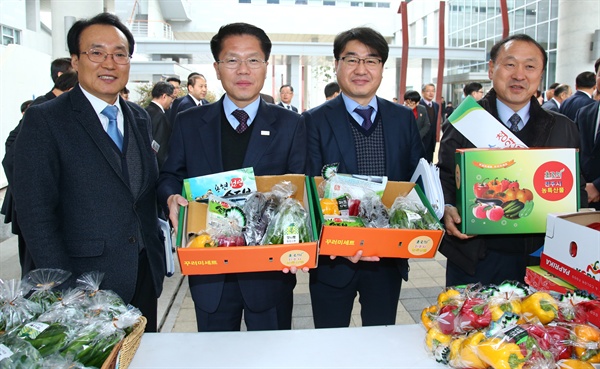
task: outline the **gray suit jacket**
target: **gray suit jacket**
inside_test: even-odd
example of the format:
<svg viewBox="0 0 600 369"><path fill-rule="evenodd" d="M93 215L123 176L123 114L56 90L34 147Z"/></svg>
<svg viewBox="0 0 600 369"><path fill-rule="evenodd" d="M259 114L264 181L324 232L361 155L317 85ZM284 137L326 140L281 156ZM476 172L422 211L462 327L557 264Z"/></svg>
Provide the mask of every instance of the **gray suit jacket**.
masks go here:
<svg viewBox="0 0 600 369"><path fill-rule="evenodd" d="M84 272L99 271L105 273L101 288L116 291L127 304L135 292L140 250L145 249L149 260L156 296L160 295L165 272L164 253L157 217L155 185L158 173L155 155L151 149L150 117L140 106L119 99L125 119L124 156L127 160L128 176L122 170L121 155L117 154L116 147L104 130L92 106L78 85L72 90L49 102L28 109L23 119L23 125L15 144L14 196L19 210L19 224L36 266L40 268L60 268L74 273L69 285ZM135 146L140 153L131 155ZM135 163L130 162L130 157L136 157Z"/></svg>
<svg viewBox="0 0 600 369"><path fill-rule="evenodd" d="M543 104L542 107L544 109L556 112L558 113L559 112L559 108L555 100L553 99L551 99Z"/></svg>

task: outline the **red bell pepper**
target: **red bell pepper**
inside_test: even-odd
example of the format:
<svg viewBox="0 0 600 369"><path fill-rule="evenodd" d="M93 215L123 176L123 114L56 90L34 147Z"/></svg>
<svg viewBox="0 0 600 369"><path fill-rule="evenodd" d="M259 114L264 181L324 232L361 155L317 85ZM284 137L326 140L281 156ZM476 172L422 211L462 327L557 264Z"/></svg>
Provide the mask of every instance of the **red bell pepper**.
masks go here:
<svg viewBox="0 0 600 369"><path fill-rule="evenodd" d="M450 335L458 332L455 332L456 327L457 313L459 310L459 306L452 304L448 304L441 308L439 315L437 319L438 326L441 332L445 334Z"/></svg>
<svg viewBox="0 0 600 369"><path fill-rule="evenodd" d="M492 319L492 315L488 305L487 301L481 298L472 298L472 297L465 300L460 310L459 317L459 324L461 331L468 331L480 329L487 327L490 325Z"/></svg>

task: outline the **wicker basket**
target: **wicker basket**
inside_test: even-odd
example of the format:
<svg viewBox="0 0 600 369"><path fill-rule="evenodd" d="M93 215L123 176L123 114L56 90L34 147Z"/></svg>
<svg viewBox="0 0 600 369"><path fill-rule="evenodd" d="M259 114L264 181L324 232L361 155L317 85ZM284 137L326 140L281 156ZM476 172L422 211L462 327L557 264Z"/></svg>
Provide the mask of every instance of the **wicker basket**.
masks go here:
<svg viewBox="0 0 600 369"><path fill-rule="evenodd" d="M132 332L128 335L115 346L101 368L102 369L127 369L129 366L141 341L142 336L144 332L147 321L145 317L141 316L134 326Z"/></svg>

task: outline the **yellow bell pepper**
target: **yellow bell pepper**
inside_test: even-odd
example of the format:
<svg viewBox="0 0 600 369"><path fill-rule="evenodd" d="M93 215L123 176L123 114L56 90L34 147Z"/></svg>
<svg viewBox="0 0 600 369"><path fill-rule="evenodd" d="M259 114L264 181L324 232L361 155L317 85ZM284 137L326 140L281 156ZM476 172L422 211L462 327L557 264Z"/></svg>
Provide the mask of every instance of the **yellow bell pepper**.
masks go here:
<svg viewBox="0 0 600 369"><path fill-rule="evenodd" d="M421 317L421 321L427 330L431 329L433 327L434 323L435 316L437 316L438 310L439 310L437 305L432 305L428 307L427 307L422 310Z"/></svg>
<svg viewBox="0 0 600 369"><path fill-rule="evenodd" d="M494 301L490 302L489 306L492 316L492 321L497 321L506 313L512 313L516 315L521 315L521 304L520 300L512 299L513 300L508 300Z"/></svg>
<svg viewBox="0 0 600 369"><path fill-rule="evenodd" d="M593 365L589 363L574 359L565 359L557 362L557 369L594 369Z"/></svg>
<svg viewBox="0 0 600 369"><path fill-rule="evenodd" d="M453 338L449 335L443 334L437 327L433 327L427 331L426 336L426 345L430 352L434 352L436 348L440 345L448 345Z"/></svg>
<svg viewBox="0 0 600 369"><path fill-rule="evenodd" d="M523 316L528 319L531 319L536 316L543 325L548 324L557 317L558 308L557 301L549 293L538 291L525 298L522 302L521 305Z"/></svg>
<svg viewBox="0 0 600 369"><path fill-rule="evenodd" d="M323 216L324 215L340 215L340 213L337 201L334 199L324 198L320 200L320 204Z"/></svg>
<svg viewBox="0 0 600 369"><path fill-rule="evenodd" d="M478 355L482 361L486 363L494 369L522 369L526 360L521 352L521 348L517 344L505 342L499 338L494 337L481 342L476 348Z"/></svg>
<svg viewBox="0 0 600 369"><path fill-rule="evenodd" d="M188 245L189 248L199 248L216 247L215 242L208 234L201 234L192 239Z"/></svg>
<svg viewBox="0 0 600 369"><path fill-rule="evenodd" d="M450 364L456 361L460 354L460 349L462 342L467 338L463 336L459 336L451 341L449 347L450 350L449 355L449 362Z"/></svg>
<svg viewBox="0 0 600 369"><path fill-rule="evenodd" d="M597 345L600 345L600 330L589 325L579 324L574 327L573 330L577 338L577 342L574 349L578 359L590 363L600 363L600 350Z"/></svg>
<svg viewBox="0 0 600 369"><path fill-rule="evenodd" d="M458 298L460 296L460 292L457 290L453 289L449 289L439 294L437 299L438 305L440 308L444 306L449 303L452 299Z"/></svg>
<svg viewBox="0 0 600 369"><path fill-rule="evenodd" d="M475 351L479 344L486 339L485 334L479 331L473 333L466 338L462 341L459 349L459 353L457 357L454 361L451 361L451 366L459 368L484 369L489 366L485 363L484 363Z"/></svg>

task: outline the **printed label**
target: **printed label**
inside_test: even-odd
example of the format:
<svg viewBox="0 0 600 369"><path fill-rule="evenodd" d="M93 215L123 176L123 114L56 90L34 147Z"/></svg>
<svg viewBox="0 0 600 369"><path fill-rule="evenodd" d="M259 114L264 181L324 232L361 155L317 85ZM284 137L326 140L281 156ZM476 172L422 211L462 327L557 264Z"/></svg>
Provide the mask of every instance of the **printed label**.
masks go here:
<svg viewBox="0 0 600 369"><path fill-rule="evenodd" d="M288 267L295 266L300 266L305 264L309 261L310 255L306 252L302 250L292 250L285 253L281 256L280 261L282 264Z"/></svg>
<svg viewBox="0 0 600 369"><path fill-rule="evenodd" d="M33 322L26 324L21 330L18 337L25 338L34 339L48 327L49 325L45 323L39 322Z"/></svg>
<svg viewBox="0 0 600 369"><path fill-rule="evenodd" d="M434 242L430 237L426 236L420 236L415 238L409 243L408 248L409 253L413 255L419 256L428 253L434 246Z"/></svg>

